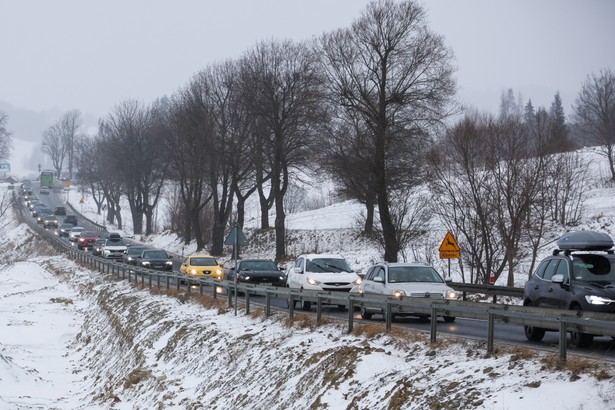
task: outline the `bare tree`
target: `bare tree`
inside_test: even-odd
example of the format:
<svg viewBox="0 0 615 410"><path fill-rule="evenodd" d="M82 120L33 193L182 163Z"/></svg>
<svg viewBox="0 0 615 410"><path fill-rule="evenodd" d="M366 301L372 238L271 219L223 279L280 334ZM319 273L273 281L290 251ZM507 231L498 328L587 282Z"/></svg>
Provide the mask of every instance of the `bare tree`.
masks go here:
<svg viewBox="0 0 615 410"><path fill-rule="evenodd" d="M0 160L5 160L9 158L11 153L12 145L12 134L6 127L8 120L8 116L0 111Z"/></svg>
<svg viewBox="0 0 615 410"><path fill-rule="evenodd" d="M581 131L588 135L593 143L597 145L601 153L607 157L611 174L611 178L615 181L615 72L610 69L602 69L599 74L593 74L589 76L583 84L576 101L575 112L577 125Z"/></svg>
<svg viewBox="0 0 615 410"><path fill-rule="evenodd" d="M389 179L390 156L400 148L393 143L393 138L421 138L427 135L427 130L450 114L446 108L455 90L455 83L453 78L452 53L444 44L443 38L427 29L425 11L414 1L395 2L391 1L377 1L369 4L362 16L347 29L341 29L322 37L321 43L331 98L340 102L344 108L357 113L368 127L373 139L373 171L380 222L385 243L384 260L395 262L401 249L390 203L392 185Z"/></svg>
<svg viewBox="0 0 615 410"><path fill-rule="evenodd" d="M281 260L286 256L285 237L285 220L284 197L288 188L290 171L294 168L302 168L309 160L309 148L319 126L327 117L321 102L321 90L322 82L314 52L304 44L297 44L290 41L260 42L241 59L241 90L247 108L255 123L255 136L259 138L255 154L257 158L257 177L262 185L263 179L262 167L270 170L270 182L275 208L276 260Z"/></svg>
<svg viewBox="0 0 615 410"><path fill-rule="evenodd" d="M80 137L79 130L82 123L80 116L80 112L77 110L73 110L63 115L59 124L61 128L64 148L68 162L68 177L70 181L73 177L73 171L75 160L76 145Z"/></svg>
<svg viewBox="0 0 615 410"><path fill-rule="evenodd" d="M62 129L59 123L57 123L52 125L43 132L41 151L50 157L52 164L58 177L60 177L63 168L63 164L66 156L66 146L64 145L64 141Z"/></svg>

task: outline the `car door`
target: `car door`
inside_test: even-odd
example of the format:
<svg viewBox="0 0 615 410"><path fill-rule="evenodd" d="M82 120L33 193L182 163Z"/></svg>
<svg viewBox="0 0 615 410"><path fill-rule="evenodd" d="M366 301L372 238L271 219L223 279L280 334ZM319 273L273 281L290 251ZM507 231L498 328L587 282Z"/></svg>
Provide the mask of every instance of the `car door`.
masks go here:
<svg viewBox="0 0 615 410"><path fill-rule="evenodd" d="M558 275L562 275L563 279L563 283L556 283L551 281L551 285L548 290L549 306L561 309L568 309L568 302L570 298L570 275L569 277L570 266L569 261L565 259L560 259L553 276Z"/></svg>
<svg viewBox="0 0 615 410"><path fill-rule="evenodd" d="M302 287L304 279L305 257L299 257L296 261L294 267L289 271L288 276L288 287L297 289Z"/></svg>

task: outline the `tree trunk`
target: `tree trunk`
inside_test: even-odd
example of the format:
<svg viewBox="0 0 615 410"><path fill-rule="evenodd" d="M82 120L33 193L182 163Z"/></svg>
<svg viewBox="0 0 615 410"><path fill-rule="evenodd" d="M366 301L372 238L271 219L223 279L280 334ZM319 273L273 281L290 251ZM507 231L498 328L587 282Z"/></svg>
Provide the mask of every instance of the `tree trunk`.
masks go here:
<svg viewBox="0 0 615 410"><path fill-rule="evenodd" d="M217 220L214 223L212 237L212 246L210 251L211 255L215 256L219 256L223 254L224 238L224 225Z"/></svg>
<svg viewBox="0 0 615 410"><path fill-rule="evenodd" d="M285 214L283 200L283 196L280 194L276 196L275 200L276 208L275 228L276 252L276 261L280 261L284 259L286 255L285 242Z"/></svg>

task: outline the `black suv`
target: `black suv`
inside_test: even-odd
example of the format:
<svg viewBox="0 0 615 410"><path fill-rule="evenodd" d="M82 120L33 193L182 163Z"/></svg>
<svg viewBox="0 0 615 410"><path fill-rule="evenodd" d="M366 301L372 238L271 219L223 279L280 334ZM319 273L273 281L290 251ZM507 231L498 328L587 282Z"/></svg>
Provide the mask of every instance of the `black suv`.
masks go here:
<svg viewBox="0 0 615 410"><path fill-rule="evenodd" d="M584 310L598 312L615 313L615 255L612 249L613 241L610 236L604 233L590 231L580 231L566 233L557 241L558 249L554 250L552 256L545 258L525 285L524 296L524 306L534 306L573 310ZM580 347L587 347L592 343L594 335L576 332L572 332L572 343ZM542 340L547 329L525 326L525 333L528 340L535 341Z"/></svg>

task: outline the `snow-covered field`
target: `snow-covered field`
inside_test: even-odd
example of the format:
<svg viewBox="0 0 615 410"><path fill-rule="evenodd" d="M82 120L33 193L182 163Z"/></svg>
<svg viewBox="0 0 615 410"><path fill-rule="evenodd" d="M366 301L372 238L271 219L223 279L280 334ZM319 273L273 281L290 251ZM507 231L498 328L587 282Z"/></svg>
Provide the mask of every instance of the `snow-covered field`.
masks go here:
<svg viewBox="0 0 615 410"><path fill-rule="evenodd" d="M227 308L225 300L153 293L80 266L56 252L9 212L0 223L0 409L402 409L585 409L615 409L612 399L615 365L571 356L566 364L558 363L556 354L497 345L496 353L488 357L483 342L440 336L437 343L429 344L429 336L419 332L396 330L385 336L380 321L357 325L354 333L347 335L344 326L333 322L317 327L313 318L299 314L291 324L281 311L266 319L258 308L250 316ZM354 233L354 215L362 209L354 203L348 202L313 211L289 216L289 226L301 240L292 252L317 250L343 253L354 267L361 270L379 257L379 250ZM599 229L615 236L615 188L599 183L588 188L584 223L579 229ZM182 253L194 252L166 233L143 240ZM273 251L261 244L250 251L267 257ZM82 211L96 219L87 200ZM599 166L599 159L588 156L588 165ZM440 231L432 239L439 245Z"/></svg>

